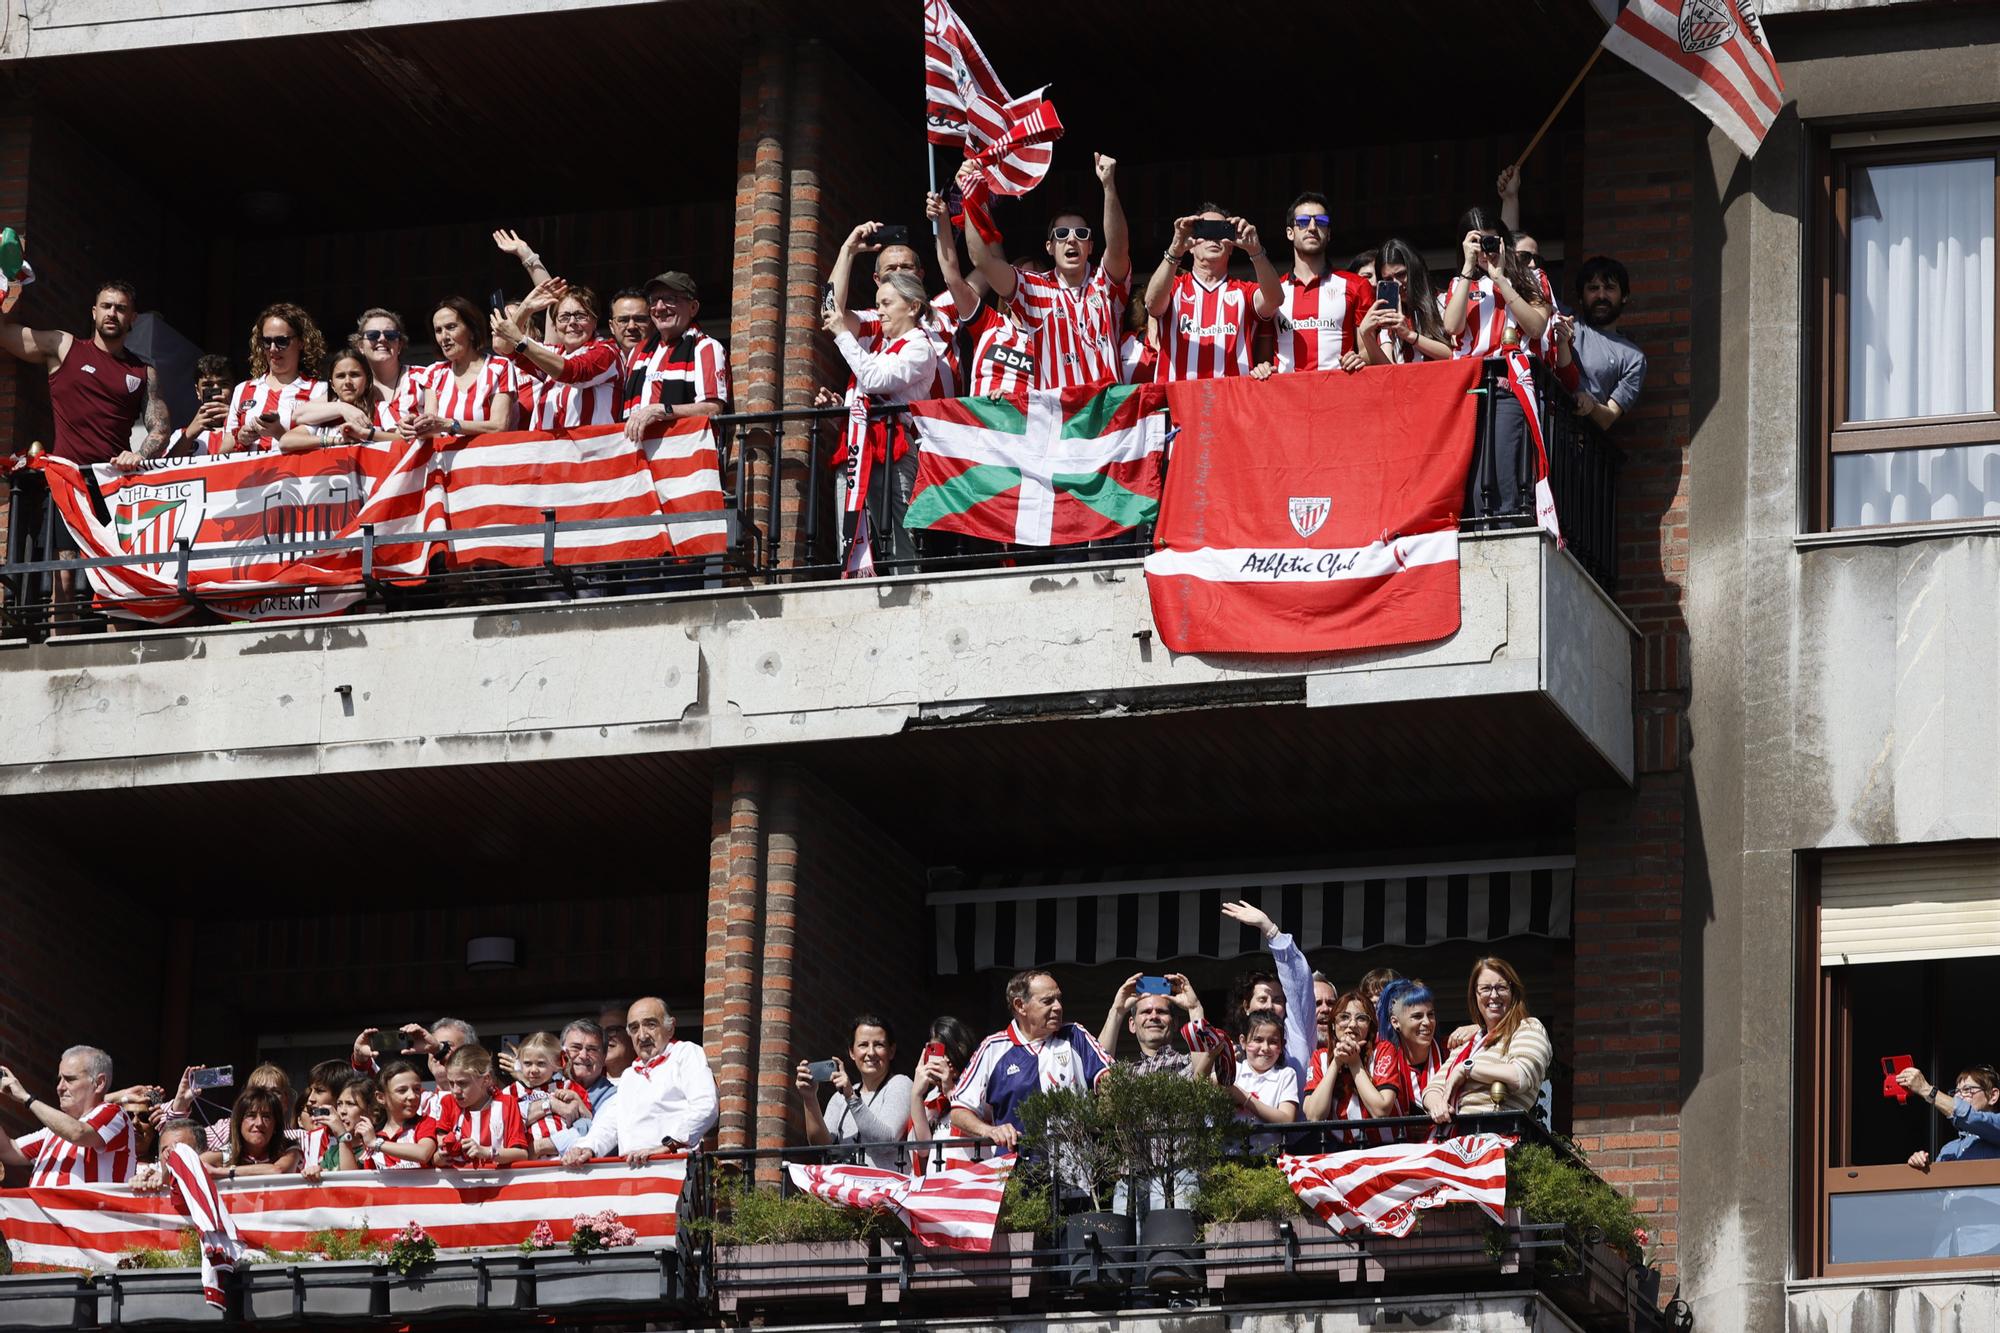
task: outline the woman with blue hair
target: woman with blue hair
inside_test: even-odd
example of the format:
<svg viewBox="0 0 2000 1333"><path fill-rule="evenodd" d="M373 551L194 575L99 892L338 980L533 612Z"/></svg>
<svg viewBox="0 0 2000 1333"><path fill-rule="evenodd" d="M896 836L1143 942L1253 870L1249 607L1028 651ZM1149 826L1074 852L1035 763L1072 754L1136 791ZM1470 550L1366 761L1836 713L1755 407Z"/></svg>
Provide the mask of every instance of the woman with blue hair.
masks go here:
<svg viewBox="0 0 2000 1333"><path fill-rule="evenodd" d="M1356 1079L1356 1089L1371 1117L1380 1118L1418 1114L1422 1111L1422 1094L1432 1075L1442 1068L1444 1054L1436 1040L1437 1019L1433 994L1422 980L1400 978L1385 985L1377 1002L1377 1039L1366 1077Z"/></svg>

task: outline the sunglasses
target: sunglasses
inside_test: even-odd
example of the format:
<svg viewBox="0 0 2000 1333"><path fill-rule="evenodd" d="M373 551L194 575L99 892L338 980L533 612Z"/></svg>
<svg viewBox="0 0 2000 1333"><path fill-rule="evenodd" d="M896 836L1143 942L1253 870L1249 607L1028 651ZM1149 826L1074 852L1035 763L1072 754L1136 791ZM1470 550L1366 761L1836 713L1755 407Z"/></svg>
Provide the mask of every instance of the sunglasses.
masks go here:
<svg viewBox="0 0 2000 1333"><path fill-rule="evenodd" d="M394 343L402 341L405 335L401 332L394 330L365 330L362 335L363 339L370 343Z"/></svg>
<svg viewBox="0 0 2000 1333"><path fill-rule="evenodd" d="M1087 241L1093 238L1093 230L1087 226L1074 227L1066 226L1058 226L1051 229L1050 235L1052 239L1059 241L1073 238L1079 241Z"/></svg>
<svg viewBox="0 0 2000 1333"><path fill-rule="evenodd" d="M1311 226L1317 226L1324 229L1330 226L1331 219L1329 215L1325 213L1295 215L1293 219L1294 228L1301 229Z"/></svg>
<svg viewBox="0 0 2000 1333"><path fill-rule="evenodd" d="M280 351L288 349L293 341L292 336L262 336L257 340L263 349Z"/></svg>

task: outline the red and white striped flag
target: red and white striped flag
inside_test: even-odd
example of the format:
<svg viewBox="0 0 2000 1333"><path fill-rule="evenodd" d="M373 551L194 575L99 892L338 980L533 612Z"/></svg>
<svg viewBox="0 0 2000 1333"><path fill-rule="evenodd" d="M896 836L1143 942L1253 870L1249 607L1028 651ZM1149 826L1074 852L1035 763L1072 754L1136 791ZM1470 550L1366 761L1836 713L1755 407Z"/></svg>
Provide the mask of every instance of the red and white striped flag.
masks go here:
<svg viewBox="0 0 2000 1333"><path fill-rule="evenodd" d="M360 1229L383 1245L411 1221L420 1224L442 1250L514 1246L529 1238L537 1223L547 1222L557 1244L568 1241L576 1216L610 1209L638 1234L642 1245L661 1245L673 1240L686 1160L670 1159L635 1168L616 1161L577 1168L537 1166L495 1170L417 1169L375 1172L328 1172L317 1185L288 1174L217 1182L219 1196L243 1241L265 1250L302 1250L313 1231ZM0 1191L0 1229L15 1265L73 1268L110 1268L133 1249L177 1250L180 1230L196 1224L177 1192L105 1185Z"/></svg>
<svg viewBox="0 0 2000 1333"><path fill-rule="evenodd" d="M1549 477L1550 473L1541 414L1531 365L1525 353L1515 346L1506 353L1508 387L1522 407L1527 427L1536 452L1535 504L1537 524L1554 538L1559 548L1564 545Z"/></svg>
<svg viewBox="0 0 2000 1333"><path fill-rule="evenodd" d="M466 437L441 444L432 467L442 488L444 520L451 530L543 523L545 510L553 510L558 522L633 518L633 526L578 529L556 534L558 563L582 563L719 554L727 548L715 431L704 417L668 419L635 445L618 425L549 432L511 432ZM447 562L453 567L488 565L537 567L543 560L543 535L530 533L453 543ZM706 518L662 527L656 520L662 515L707 514Z"/></svg>
<svg viewBox="0 0 2000 1333"><path fill-rule="evenodd" d="M989 1252L1005 1187L1016 1157L1011 1154L988 1161L964 1164L918 1177L870 1166L786 1164L795 1186L817 1197L859 1210L886 1209L894 1213L922 1243L940 1248L978 1252Z"/></svg>
<svg viewBox="0 0 2000 1333"><path fill-rule="evenodd" d="M1006 123L999 133L982 141L976 137L968 145L968 160L974 164L995 193L1019 196L1031 191L1046 176L1053 158L1052 142L1062 136L1064 128L1052 103L1044 98L1045 88L1010 102L1001 111Z"/></svg>
<svg viewBox="0 0 2000 1333"><path fill-rule="evenodd" d="M1456 1203L1475 1204L1497 1223L1502 1221L1506 1190L1506 1151L1517 1139L1491 1134L1479 1134L1420 1144L1399 1144L1304 1156L1281 1155L1278 1164L1301 1201L1336 1232L1368 1231L1379 1236L1407 1236L1416 1220L1416 1211Z"/></svg>
<svg viewBox="0 0 2000 1333"><path fill-rule="evenodd" d="M1759 0L1630 0L1602 41L1603 47L1645 72L1703 112L1747 156L1753 156L1784 104L1784 87L1759 14Z"/></svg>
<svg viewBox="0 0 2000 1333"><path fill-rule="evenodd" d="M972 34L945 0L926 0L924 42L928 136L931 144L968 145L968 133L978 136L974 142L994 140L1005 130L1004 110L1012 100Z"/></svg>

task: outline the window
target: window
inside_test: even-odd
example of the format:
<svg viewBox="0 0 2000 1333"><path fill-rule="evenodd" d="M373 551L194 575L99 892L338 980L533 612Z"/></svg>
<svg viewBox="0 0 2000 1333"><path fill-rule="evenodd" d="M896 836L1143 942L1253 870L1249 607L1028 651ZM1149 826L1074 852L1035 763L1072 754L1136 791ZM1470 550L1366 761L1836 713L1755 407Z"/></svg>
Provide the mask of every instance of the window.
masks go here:
<svg viewBox="0 0 2000 1333"><path fill-rule="evenodd" d="M1928 146L1835 152L1830 173L1829 309L1824 323L1826 383L1822 406L1826 455L1819 518L1831 528L2000 517L2000 412L1996 412L1996 284L1994 242L1999 141L1968 139Z"/></svg>
<svg viewBox="0 0 2000 1333"><path fill-rule="evenodd" d="M1807 992L1816 1011L1808 1063L1810 1119L1802 1126L1801 1270L1812 1276L1934 1271L2000 1271L2000 1159L1939 1161L1939 1153L1960 1134L1948 1119L1909 1094L1900 1100L1887 1082L1888 1068L1905 1056L1938 1088L1953 1089L1960 1071L2000 1059L2000 1038L1991 1021L1991 998L2000 979L2000 844L1956 843L1829 854L1807 870L1805 899L1816 907L1806 915ZM1921 1149L1935 1164L1926 1172L1906 1164Z"/></svg>

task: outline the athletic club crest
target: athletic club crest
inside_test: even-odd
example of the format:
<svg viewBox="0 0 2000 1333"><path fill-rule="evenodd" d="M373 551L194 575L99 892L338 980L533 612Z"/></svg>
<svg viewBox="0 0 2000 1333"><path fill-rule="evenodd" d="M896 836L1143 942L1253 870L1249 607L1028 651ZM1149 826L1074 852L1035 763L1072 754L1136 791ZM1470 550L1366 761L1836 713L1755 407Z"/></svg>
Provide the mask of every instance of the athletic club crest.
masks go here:
<svg viewBox="0 0 2000 1333"><path fill-rule="evenodd" d="M1697 54L1717 48L1732 39L1737 34L1737 25L1730 12L1730 0L1685 0L1678 19L1678 37L1681 48L1688 54Z"/></svg>
<svg viewBox="0 0 2000 1333"><path fill-rule="evenodd" d="M119 547L129 554L163 554L174 550L176 541L183 537L193 541L206 509L206 483L200 479L159 484L129 481L116 494L112 516Z"/></svg>
<svg viewBox="0 0 2000 1333"><path fill-rule="evenodd" d="M1301 538L1309 538L1321 527L1330 515L1331 504L1330 497L1293 497L1289 499L1288 513L1292 525Z"/></svg>

